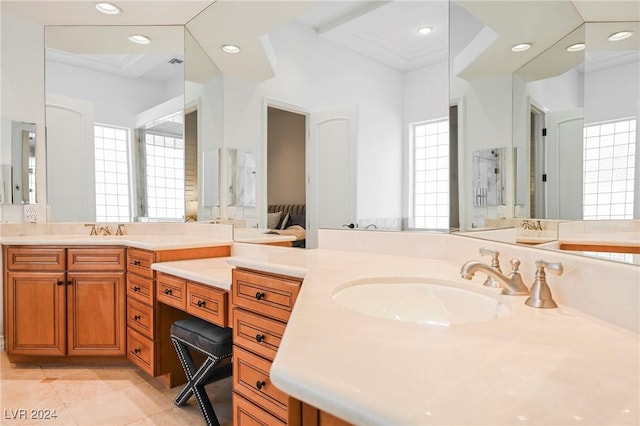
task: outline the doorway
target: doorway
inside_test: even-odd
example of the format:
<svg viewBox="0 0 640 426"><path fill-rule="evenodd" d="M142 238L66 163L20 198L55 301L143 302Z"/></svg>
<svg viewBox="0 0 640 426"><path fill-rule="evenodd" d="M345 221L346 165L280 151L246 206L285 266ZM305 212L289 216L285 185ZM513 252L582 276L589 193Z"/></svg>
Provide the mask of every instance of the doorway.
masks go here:
<svg viewBox="0 0 640 426"><path fill-rule="evenodd" d="M306 152L306 114L281 109L273 106L267 106L267 205L284 205L293 204L304 205L306 201L306 170L305 166Z"/></svg>
<svg viewBox="0 0 640 426"><path fill-rule="evenodd" d="M547 218L546 203L546 184L547 178L545 161L546 155L545 136L546 138L545 114L542 110L532 105L530 106L529 165L529 211L527 212L530 218Z"/></svg>

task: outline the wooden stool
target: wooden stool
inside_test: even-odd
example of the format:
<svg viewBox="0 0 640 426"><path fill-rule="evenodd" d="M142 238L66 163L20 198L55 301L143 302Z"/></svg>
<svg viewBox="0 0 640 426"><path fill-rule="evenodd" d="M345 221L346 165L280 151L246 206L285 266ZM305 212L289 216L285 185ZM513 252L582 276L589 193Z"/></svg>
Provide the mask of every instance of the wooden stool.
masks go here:
<svg viewBox="0 0 640 426"><path fill-rule="evenodd" d="M232 330L228 328L223 328L207 322L198 318L190 318L174 322L171 327L170 337L187 378L188 382L174 400L175 405L183 406L191 396L195 396L198 405L207 425L220 426L217 417L204 388L205 385L232 375ZM190 348L206 356L205 362L197 369L188 348Z"/></svg>

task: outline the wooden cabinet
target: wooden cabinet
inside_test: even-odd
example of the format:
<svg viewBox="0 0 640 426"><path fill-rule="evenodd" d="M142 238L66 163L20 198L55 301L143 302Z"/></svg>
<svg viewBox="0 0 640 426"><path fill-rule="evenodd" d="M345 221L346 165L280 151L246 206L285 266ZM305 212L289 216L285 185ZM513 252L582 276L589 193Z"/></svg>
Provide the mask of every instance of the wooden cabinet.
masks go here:
<svg viewBox="0 0 640 426"><path fill-rule="evenodd" d="M85 247L79 248L14 246L4 248L4 256L6 267L5 303L7 311L6 322L7 350L9 354L22 355L62 356L67 355L124 355L126 342L125 331L125 298L124 263L125 249L121 247Z"/></svg>
<svg viewBox="0 0 640 426"><path fill-rule="evenodd" d="M295 278L273 275L235 268L233 272L232 285L233 331L234 329L233 391L234 426L279 424L286 425L302 425L302 406L301 402L284 393L271 383L270 376L271 365L278 348L300 288L301 280Z"/></svg>
<svg viewBox="0 0 640 426"><path fill-rule="evenodd" d="M125 320L125 276L124 272L77 273L69 272L66 277L69 283L67 287L67 354L72 355L124 355L126 347Z"/></svg>
<svg viewBox="0 0 640 426"><path fill-rule="evenodd" d="M161 273L157 273L150 267L154 263L168 261L227 256L231 253L228 246L151 251L135 248L128 248L126 261L127 269L127 358L148 374L159 378L169 386L172 387L185 381L184 373L170 340L170 328L173 322L193 314L219 325L226 326L226 292L220 291L221 295L218 300L205 290L200 290L197 283L191 283L184 279ZM220 315L217 321L211 320Z"/></svg>
<svg viewBox="0 0 640 426"><path fill-rule="evenodd" d="M5 323L6 348L9 354L26 355L61 356L66 355L66 282L64 278L64 272L31 272L9 271L6 276L4 297L6 310Z"/></svg>

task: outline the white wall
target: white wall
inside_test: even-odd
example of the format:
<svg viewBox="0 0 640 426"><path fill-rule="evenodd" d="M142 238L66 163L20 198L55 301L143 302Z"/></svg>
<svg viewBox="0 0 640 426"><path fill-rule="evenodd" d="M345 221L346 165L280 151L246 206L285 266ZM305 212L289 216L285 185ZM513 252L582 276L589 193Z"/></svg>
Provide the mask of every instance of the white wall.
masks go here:
<svg viewBox="0 0 640 426"><path fill-rule="evenodd" d="M11 131L5 131L4 126L10 124L10 120L36 123L36 138L37 142L36 153L37 171L36 178L37 198L39 202L39 220L44 220L46 216L46 207L39 201L46 199L45 126L44 89L44 30L43 26L4 15L0 15L0 51L1 61L0 86L0 117L3 128L0 132L4 139L5 135L10 135Z"/></svg>
<svg viewBox="0 0 640 426"><path fill-rule="evenodd" d="M404 74L403 108L403 146L403 188L409 188L408 173L410 169L409 156L410 124L418 122L445 118L449 117L449 99L448 60L443 62L408 72ZM404 190L402 194L402 208L403 218L408 218L410 201L408 191Z"/></svg>
<svg viewBox="0 0 640 426"><path fill-rule="evenodd" d="M163 102L173 97L182 95L182 90L175 95L175 83L169 86L156 81L145 79L134 79L119 77L96 71L77 67L65 64L49 61L47 65L46 76L46 89L47 93L59 94L93 103L95 107L95 119L98 123L134 128L134 116ZM182 75L177 78L180 84L184 88Z"/></svg>
<svg viewBox="0 0 640 426"><path fill-rule="evenodd" d="M484 227L484 219L490 213L486 207L474 208L473 205L471 181L469 176L472 169L472 154L474 150L506 147L510 148L512 141L512 75L508 75L470 81L464 80L455 76L451 77L450 95L452 100L457 100L461 101L459 112L461 119L459 123L460 132L459 137L459 161L461 204L461 209L464 213L462 228ZM512 205L513 180L512 175L507 177L507 206ZM463 176L464 171L469 173L467 177Z"/></svg>

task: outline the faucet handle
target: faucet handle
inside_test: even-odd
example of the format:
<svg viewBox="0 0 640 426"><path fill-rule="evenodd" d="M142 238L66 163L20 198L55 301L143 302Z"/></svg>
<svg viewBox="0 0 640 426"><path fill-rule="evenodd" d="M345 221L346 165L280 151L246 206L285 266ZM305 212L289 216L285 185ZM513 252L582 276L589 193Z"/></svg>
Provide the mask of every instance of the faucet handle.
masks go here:
<svg viewBox="0 0 640 426"><path fill-rule="evenodd" d="M484 256L489 255L492 257L491 263L491 267L495 270L502 273L500 266L499 259L499 251L489 249L482 247L479 249L479 253ZM487 277L483 284L484 286L492 288L501 288L500 283L493 277L487 274Z"/></svg>
<svg viewBox="0 0 640 426"><path fill-rule="evenodd" d="M86 224L83 226L87 227L91 227L90 234L90 236L98 235L96 227L96 224Z"/></svg>
<svg viewBox="0 0 640 426"><path fill-rule="evenodd" d="M537 260L536 263L535 283L532 285L529 298L525 302L525 304L532 307L541 308L557 308L557 303L553 300L550 289L547 283L546 278L545 268L550 272L556 275L561 275L563 272L563 265L559 262L552 263L541 260Z"/></svg>
<svg viewBox="0 0 640 426"><path fill-rule="evenodd" d="M539 260L535 262L538 269L542 269L543 273L545 269L550 272L556 275L562 275L563 271L563 267L562 263L558 262L547 262L543 260Z"/></svg>
<svg viewBox="0 0 640 426"><path fill-rule="evenodd" d="M501 272L502 272L500 267L499 260L499 251L489 249L482 247L479 249L479 253L484 256L486 255L490 255L492 257L491 266L495 269Z"/></svg>

